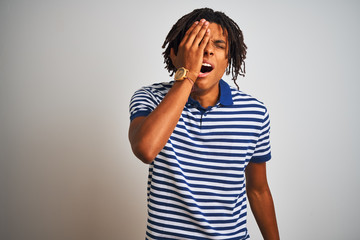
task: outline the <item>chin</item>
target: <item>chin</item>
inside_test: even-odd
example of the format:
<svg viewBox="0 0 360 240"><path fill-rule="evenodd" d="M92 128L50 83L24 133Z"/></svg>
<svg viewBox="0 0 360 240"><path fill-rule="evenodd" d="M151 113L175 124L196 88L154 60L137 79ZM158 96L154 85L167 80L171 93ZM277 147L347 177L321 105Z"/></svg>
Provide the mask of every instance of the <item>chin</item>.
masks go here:
<svg viewBox="0 0 360 240"><path fill-rule="evenodd" d="M214 81L208 78L200 78L195 82L194 87L194 92L201 91L206 91L211 89L215 86L217 86L219 81Z"/></svg>

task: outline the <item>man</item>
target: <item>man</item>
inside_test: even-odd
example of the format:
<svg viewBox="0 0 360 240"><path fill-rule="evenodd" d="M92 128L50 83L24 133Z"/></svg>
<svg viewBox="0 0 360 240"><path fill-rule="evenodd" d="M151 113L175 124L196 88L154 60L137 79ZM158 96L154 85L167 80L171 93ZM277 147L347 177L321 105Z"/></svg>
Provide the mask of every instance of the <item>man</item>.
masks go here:
<svg viewBox="0 0 360 240"><path fill-rule="evenodd" d="M148 197L148 218L146 239L249 239L249 234L246 227L247 197L264 239L279 239L274 207L266 176L266 161L270 160L269 123L268 113L264 105L252 97L231 87L221 79L224 73L232 73L233 80L245 73L244 64L246 53L246 46L243 41L242 33L237 24L223 13L204 8L195 10L179 19L170 31L163 45L166 67L171 74L175 74L174 81L154 84L137 91L132 98L130 105L131 122L129 130L129 138L134 154L145 163L149 164Z"/></svg>

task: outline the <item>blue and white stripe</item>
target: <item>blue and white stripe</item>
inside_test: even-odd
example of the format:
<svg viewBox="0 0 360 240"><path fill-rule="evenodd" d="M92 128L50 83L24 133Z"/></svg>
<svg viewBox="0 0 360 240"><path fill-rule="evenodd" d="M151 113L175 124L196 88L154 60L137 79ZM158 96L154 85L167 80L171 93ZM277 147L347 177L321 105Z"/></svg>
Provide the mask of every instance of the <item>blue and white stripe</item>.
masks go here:
<svg viewBox="0 0 360 240"><path fill-rule="evenodd" d="M268 161L271 157L269 134L269 116L263 103L248 95L231 87L221 79L220 84L220 101L213 107L204 110L197 102L190 98L184 109L177 125L167 143L149 167L148 194L148 221L146 239L249 239L246 225L247 205L245 185L245 168L249 161L260 162ZM130 108L131 119L141 116L145 116L155 109L172 86L172 82L155 84L138 90L131 99Z"/></svg>

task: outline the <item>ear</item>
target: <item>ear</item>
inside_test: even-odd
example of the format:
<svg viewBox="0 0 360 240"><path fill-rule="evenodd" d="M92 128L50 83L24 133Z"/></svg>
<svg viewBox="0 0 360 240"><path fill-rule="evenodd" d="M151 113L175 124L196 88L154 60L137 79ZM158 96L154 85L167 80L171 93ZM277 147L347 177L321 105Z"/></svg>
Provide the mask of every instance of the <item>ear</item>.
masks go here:
<svg viewBox="0 0 360 240"><path fill-rule="evenodd" d="M171 48L170 51L170 58L172 62L173 65L176 66L175 64L176 60L176 56L175 52L173 48Z"/></svg>

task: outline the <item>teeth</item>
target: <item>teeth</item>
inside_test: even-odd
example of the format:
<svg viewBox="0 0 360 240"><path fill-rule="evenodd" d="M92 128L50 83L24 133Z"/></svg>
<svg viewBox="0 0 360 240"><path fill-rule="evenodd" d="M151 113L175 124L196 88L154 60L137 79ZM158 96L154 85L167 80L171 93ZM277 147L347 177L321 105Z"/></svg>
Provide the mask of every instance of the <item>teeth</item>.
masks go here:
<svg viewBox="0 0 360 240"><path fill-rule="evenodd" d="M211 67L212 67L211 64L205 63L203 63L202 66Z"/></svg>

